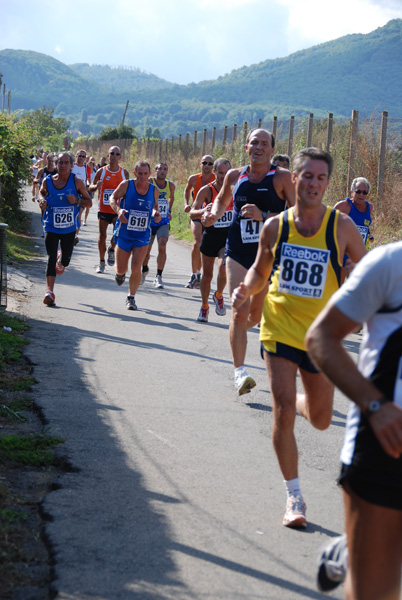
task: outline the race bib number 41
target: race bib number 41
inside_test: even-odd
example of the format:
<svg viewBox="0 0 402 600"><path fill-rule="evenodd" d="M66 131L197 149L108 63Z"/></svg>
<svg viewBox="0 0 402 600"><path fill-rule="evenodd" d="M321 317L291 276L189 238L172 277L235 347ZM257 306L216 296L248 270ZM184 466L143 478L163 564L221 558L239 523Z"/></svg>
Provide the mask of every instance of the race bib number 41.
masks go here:
<svg viewBox="0 0 402 600"><path fill-rule="evenodd" d="M130 210L128 218L127 229L130 231L137 231L141 232L146 230L148 226L149 215L148 212L141 211L137 210Z"/></svg>
<svg viewBox="0 0 402 600"><path fill-rule="evenodd" d="M72 226L74 222L74 209L71 205L71 207L67 207L63 208L59 207L55 207L53 211L53 223L55 228L68 228Z"/></svg>
<svg viewBox="0 0 402 600"><path fill-rule="evenodd" d="M259 239L260 233L264 224L262 221L257 221L250 219L240 219L240 223L241 235L242 243L258 243Z"/></svg>
<svg viewBox="0 0 402 600"><path fill-rule="evenodd" d="M297 296L314 298L318 299L322 298L324 292L328 266L330 259L330 251L284 243L282 247L280 265L278 291L291 294Z"/></svg>

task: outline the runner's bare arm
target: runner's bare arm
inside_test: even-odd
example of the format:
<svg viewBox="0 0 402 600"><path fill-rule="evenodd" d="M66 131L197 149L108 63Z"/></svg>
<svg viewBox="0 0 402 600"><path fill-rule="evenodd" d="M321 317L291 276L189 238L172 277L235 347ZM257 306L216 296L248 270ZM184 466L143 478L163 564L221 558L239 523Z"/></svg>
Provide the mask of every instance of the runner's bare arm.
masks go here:
<svg viewBox="0 0 402 600"><path fill-rule="evenodd" d="M225 177L223 185L219 193L214 202L212 211L205 214L204 217L203 224L207 227L214 225L218 219L222 217L232 198L232 188L236 183L241 172L241 169L230 169Z"/></svg>

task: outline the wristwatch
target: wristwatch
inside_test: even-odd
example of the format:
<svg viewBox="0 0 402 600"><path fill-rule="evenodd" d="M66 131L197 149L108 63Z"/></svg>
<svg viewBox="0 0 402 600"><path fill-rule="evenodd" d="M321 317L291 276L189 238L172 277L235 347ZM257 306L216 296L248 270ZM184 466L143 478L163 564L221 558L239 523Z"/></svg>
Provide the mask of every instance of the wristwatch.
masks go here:
<svg viewBox="0 0 402 600"><path fill-rule="evenodd" d="M266 220L268 216L268 212L266 212L262 211L262 217L264 222Z"/></svg>
<svg viewBox="0 0 402 600"><path fill-rule="evenodd" d="M383 404L384 404L388 401L386 397L382 397L380 398L375 400L371 400L368 404L367 408L365 409L364 414L367 416L365 417L369 417L373 414L378 412Z"/></svg>

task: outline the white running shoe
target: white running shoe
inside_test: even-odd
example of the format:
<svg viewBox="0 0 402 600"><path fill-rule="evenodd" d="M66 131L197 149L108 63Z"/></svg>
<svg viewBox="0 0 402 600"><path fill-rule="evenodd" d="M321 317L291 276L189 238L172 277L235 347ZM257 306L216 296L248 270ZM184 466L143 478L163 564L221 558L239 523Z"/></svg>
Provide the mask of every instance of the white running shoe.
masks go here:
<svg viewBox="0 0 402 600"><path fill-rule="evenodd" d="M333 538L322 550L318 558L317 586L320 591L325 592L335 589L339 585L345 581L348 565L348 551L346 534Z"/></svg>
<svg viewBox="0 0 402 600"><path fill-rule="evenodd" d="M243 395L250 392L256 385L255 381L248 375L246 369L243 367L241 371L235 371L235 386L237 391L239 395Z"/></svg>
<svg viewBox="0 0 402 600"><path fill-rule="evenodd" d="M212 297L213 301L215 304L215 311L218 316L222 316L226 315L226 309L223 296L222 295L219 299L216 295L216 291Z"/></svg>
<svg viewBox="0 0 402 600"><path fill-rule="evenodd" d="M137 306L135 302L135 297L133 296L127 296L126 301L126 309L129 310L137 310Z"/></svg>
<svg viewBox="0 0 402 600"><path fill-rule="evenodd" d="M197 319L198 322L208 322L209 308L205 308L202 306L201 306L198 318Z"/></svg>
<svg viewBox="0 0 402 600"><path fill-rule="evenodd" d="M100 262L96 270L96 273L101 273L102 275L105 271L105 261L100 261Z"/></svg>
<svg viewBox="0 0 402 600"><path fill-rule="evenodd" d="M161 275L156 275L154 281L154 287L157 289L164 289L164 287Z"/></svg>
<svg viewBox="0 0 402 600"><path fill-rule="evenodd" d="M307 528L306 515L306 504L301 496L297 495L298 496L290 496L287 501L286 511L283 520L283 525L287 527L294 528Z"/></svg>

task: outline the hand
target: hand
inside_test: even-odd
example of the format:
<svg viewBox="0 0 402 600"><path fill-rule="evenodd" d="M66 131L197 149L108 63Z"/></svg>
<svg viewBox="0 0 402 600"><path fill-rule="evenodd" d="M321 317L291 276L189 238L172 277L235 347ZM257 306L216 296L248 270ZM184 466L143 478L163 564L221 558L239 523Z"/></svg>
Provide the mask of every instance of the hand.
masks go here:
<svg viewBox="0 0 402 600"><path fill-rule="evenodd" d="M190 212L191 208L191 206L190 205L186 205L184 208L184 212L186 213Z"/></svg>
<svg viewBox="0 0 402 600"><path fill-rule="evenodd" d="M159 223L160 222L162 217L161 216L159 211L155 211L153 214L153 216L155 223Z"/></svg>
<svg viewBox="0 0 402 600"><path fill-rule="evenodd" d="M392 457L398 459L402 453L402 408L391 402L386 402L377 413L372 414L369 418L370 423L374 432L384 451Z"/></svg>
<svg viewBox="0 0 402 600"><path fill-rule="evenodd" d="M39 202L39 206L44 209L46 209L47 205L47 203L46 199L42 198L42 199L37 202Z"/></svg>
<svg viewBox="0 0 402 600"><path fill-rule="evenodd" d="M351 274L355 266L355 263L349 258L348 257L344 266L347 278L350 274Z"/></svg>
<svg viewBox="0 0 402 600"><path fill-rule="evenodd" d="M125 209L119 209L117 213L118 218L121 223L127 223L128 221L127 216L124 214L129 212Z"/></svg>
<svg viewBox="0 0 402 600"><path fill-rule="evenodd" d="M72 194L67 194L66 197L70 204L77 204L78 202L78 197Z"/></svg>
<svg viewBox="0 0 402 600"><path fill-rule="evenodd" d="M242 218L246 218L258 221L263 221L262 212L255 204L245 204L241 209L241 214Z"/></svg>
<svg viewBox="0 0 402 600"><path fill-rule="evenodd" d="M211 213L212 206L213 205L207 205L211 207L210 211L206 210L203 214L201 220L202 224L206 227L210 227L214 225L215 224L217 220L217 216L216 215Z"/></svg>
<svg viewBox="0 0 402 600"><path fill-rule="evenodd" d="M238 308L248 299L249 295L249 291L248 287L243 283L245 282L241 282L239 286L235 288L231 296L231 301L233 308Z"/></svg>

